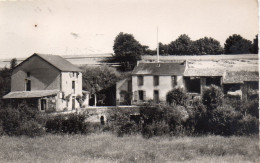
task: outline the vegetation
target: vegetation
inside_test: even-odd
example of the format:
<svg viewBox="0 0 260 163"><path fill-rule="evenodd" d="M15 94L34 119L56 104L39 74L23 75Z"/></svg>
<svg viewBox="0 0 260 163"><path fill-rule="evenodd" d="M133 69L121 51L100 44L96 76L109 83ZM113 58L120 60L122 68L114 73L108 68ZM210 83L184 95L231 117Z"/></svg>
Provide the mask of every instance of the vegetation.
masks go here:
<svg viewBox="0 0 260 163"><path fill-rule="evenodd" d="M25 137L11 137L3 136L0 140L0 154L1 162L112 162L190 162L194 163L207 162L259 162L259 157L258 136L238 136L224 137L220 136L182 137L156 137L149 139L145 139L137 135L127 136L120 138L108 133L101 134L81 135L47 135L42 137L38 137L33 139Z"/></svg>
<svg viewBox="0 0 260 163"><path fill-rule="evenodd" d="M228 37L226 41L224 46L225 52L225 54L246 54L250 53L250 50L252 46L252 42L243 38L242 36L235 34L233 35Z"/></svg>
<svg viewBox="0 0 260 163"><path fill-rule="evenodd" d="M90 91L91 97L90 101L90 105L94 105L95 97L96 99L97 105L108 106L115 106L116 97L115 92L116 92L115 88L116 82L129 76L130 72L121 73L114 68L106 66L82 66L81 69L83 70L82 74L83 86L83 90L86 90Z"/></svg>
<svg viewBox="0 0 260 163"><path fill-rule="evenodd" d="M141 59L141 55L143 55L145 50L147 47L148 46L143 46L136 40L132 34L122 33L123 32L119 33L115 39L113 47L114 53L115 54L113 58L113 59L115 62L119 62L121 67L120 66L121 70L126 71L132 70L136 64L137 61Z"/></svg>

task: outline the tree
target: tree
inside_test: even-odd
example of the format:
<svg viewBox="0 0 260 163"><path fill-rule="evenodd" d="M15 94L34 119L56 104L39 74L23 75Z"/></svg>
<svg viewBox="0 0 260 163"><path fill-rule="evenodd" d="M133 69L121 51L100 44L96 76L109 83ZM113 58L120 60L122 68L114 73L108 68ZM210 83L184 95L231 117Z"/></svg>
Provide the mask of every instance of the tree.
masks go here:
<svg viewBox="0 0 260 163"><path fill-rule="evenodd" d="M13 58L10 62L10 69L12 70L16 67L17 63L17 59L15 58Z"/></svg>
<svg viewBox="0 0 260 163"><path fill-rule="evenodd" d="M115 54L113 58L115 61L119 62L121 66L121 70L125 71L128 70L132 70L136 64L137 61L141 59L141 55L145 54L144 53L144 46L143 46L136 40L132 34L129 34L120 32L115 39L114 43L113 48Z"/></svg>
<svg viewBox="0 0 260 163"><path fill-rule="evenodd" d="M179 36L176 40L171 42L169 45L169 49L168 51L170 55L187 55L191 54L191 49L192 41L188 35L184 34L183 34Z"/></svg>
<svg viewBox="0 0 260 163"><path fill-rule="evenodd" d="M213 55L222 54L223 52L223 48L221 47L220 42L210 37L205 37L203 38L202 38L193 42L192 47L192 53L198 55Z"/></svg>
<svg viewBox="0 0 260 163"><path fill-rule="evenodd" d="M169 49L169 46L166 44L162 44L160 41L159 46L159 54L162 55L169 55L169 51L168 53Z"/></svg>
<svg viewBox="0 0 260 163"><path fill-rule="evenodd" d="M239 35L235 34L233 35L228 37L224 45L225 54L245 54L250 53L250 49L252 45L252 42L248 40L245 39Z"/></svg>
<svg viewBox="0 0 260 163"><path fill-rule="evenodd" d="M258 35L257 33L255 40L254 38L253 43L251 49L251 53L256 54L258 54L258 49L259 51L258 44Z"/></svg>

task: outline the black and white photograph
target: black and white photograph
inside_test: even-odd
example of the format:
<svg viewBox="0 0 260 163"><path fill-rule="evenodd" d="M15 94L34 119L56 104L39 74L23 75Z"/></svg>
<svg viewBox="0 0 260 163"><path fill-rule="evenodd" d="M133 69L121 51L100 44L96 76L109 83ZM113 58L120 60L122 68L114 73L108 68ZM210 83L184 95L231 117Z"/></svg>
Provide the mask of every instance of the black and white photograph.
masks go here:
<svg viewBox="0 0 260 163"><path fill-rule="evenodd" d="M259 104L259 45L258 41L259 25L259 0L0 0L0 163L60 163L173 163L177 162L192 163L260 163Z"/></svg>

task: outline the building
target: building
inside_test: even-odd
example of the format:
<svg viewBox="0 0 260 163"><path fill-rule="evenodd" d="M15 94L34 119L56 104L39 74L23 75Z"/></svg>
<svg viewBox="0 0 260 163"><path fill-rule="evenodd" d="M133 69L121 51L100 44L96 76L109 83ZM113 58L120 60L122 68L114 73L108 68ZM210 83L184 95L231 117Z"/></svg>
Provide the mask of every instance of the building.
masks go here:
<svg viewBox="0 0 260 163"><path fill-rule="evenodd" d="M177 63L139 63L134 69L132 73L131 78L120 81L117 84L117 104L121 104L126 101L125 97L126 97L127 92L131 92L131 104L138 104L136 105L142 104L148 102L161 103L166 102L166 96L167 92L175 87L184 87L183 75L185 68L185 62L181 62Z"/></svg>
<svg viewBox="0 0 260 163"><path fill-rule="evenodd" d="M37 54L36 53L31 56L19 64L13 69L11 79L11 92L2 98L11 100L13 103L24 100L31 103L33 105L37 106L40 111L61 111L74 110L85 104L78 101L83 100L87 102L89 97L88 92L82 93L82 73L80 69L61 57L57 55L53 55Z"/></svg>
<svg viewBox="0 0 260 163"><path fill-rule="evenodd" d="M140 105L148 102L161 103L165 103L167 93L175 87L180 87L185 91L190 99L191 99L202 94L204 89L212 84L220 87L226 96L235 96L241 99L253 99L258 97L258 85L259 79L258 66L258 62L254 60L234 60L230 61L224 60L200 60L198 61L191 61L159 62L161 63L149 62L139 63L134 69L130 78L122 80L117 83L117 93L116 97L117 101L117 105Z"/></svg>

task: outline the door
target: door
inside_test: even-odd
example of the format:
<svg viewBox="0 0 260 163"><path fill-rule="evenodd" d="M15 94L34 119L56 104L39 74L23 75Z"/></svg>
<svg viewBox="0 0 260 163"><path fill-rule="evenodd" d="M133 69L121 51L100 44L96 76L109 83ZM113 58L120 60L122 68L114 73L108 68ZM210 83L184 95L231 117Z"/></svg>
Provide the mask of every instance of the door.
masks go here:
<svg viewBox="0 0 260 163"><path fill-rule="evenodd" d="M158 90L154 90L154 103L158 104L159 102L159 91Z"/></svg>
<svg viewBox="0 0 260 163"><path fill-rule="evenodd" d="M75 97L73 97L72 100L72 110L75 110Z"/></svg>

